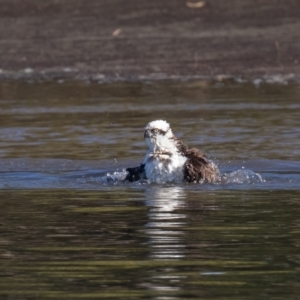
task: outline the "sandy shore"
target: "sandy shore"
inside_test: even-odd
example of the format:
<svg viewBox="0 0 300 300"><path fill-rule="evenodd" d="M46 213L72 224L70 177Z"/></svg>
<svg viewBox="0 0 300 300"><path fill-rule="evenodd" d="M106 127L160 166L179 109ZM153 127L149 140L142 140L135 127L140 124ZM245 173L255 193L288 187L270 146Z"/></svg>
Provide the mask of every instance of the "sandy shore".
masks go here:
<svg viewBox="0 0 300 300"><path fill-rule="evenodd" d="M138 0L87 0L72 1L68 0L0 0L0 78L91 78L95 80L102 80L106 78L117 79L169 78L194 77L219 78L234 76L245 78L263 77L268 78L284 78L288 80L300 79L300 0L209 0L205 1L165 0L142 1Z"/></svg>

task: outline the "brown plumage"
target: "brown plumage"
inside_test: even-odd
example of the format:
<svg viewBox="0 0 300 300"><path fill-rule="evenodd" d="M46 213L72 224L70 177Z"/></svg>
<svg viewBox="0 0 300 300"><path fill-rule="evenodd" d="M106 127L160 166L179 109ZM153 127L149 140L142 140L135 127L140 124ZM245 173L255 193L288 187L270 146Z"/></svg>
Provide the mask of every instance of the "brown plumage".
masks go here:
<svg viewBox="0 0 300 300"><path fill-rule="evenodd" d="M175 143L179 153L181 153L185 154L187 152L188 148L183 142L174 135L172 135L174 136L170 138L175 142Z"/></svg>
<svg viewBox="0 0 300 300"><path fill-rule="evenodd" d="M183 167L184 181L191 183L212 183L216 182L219 176L219 171L217 167L214 163L207 159L205 155L199 150L195 148L187 149L184 154L188 158Z"/></svg>

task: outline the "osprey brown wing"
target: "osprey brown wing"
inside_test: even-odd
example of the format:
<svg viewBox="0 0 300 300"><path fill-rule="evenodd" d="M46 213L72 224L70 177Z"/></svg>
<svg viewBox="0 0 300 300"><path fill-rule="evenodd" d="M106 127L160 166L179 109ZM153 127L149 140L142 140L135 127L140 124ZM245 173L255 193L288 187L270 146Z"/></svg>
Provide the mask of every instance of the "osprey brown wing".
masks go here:
<svg viewBox="0 0 300 300"><path fill-rule="evenodd" d="M207 159L203 153L197 149L193 148L186 151L184 155L188 158L183 167L184 179L187 182L204 183L202 182L212 183L216 181L218 177L219 173L217 166Z"/></svg>
<svg viewBox="0 0 300 300"><path fill-rule="evenodd" d="M131 168L127 168L126 171L128 172L126 178L123 180L126 181L132 182L137 181L141 179L146 179L145 168L145 164L141 164L140 166Z"/></svg>

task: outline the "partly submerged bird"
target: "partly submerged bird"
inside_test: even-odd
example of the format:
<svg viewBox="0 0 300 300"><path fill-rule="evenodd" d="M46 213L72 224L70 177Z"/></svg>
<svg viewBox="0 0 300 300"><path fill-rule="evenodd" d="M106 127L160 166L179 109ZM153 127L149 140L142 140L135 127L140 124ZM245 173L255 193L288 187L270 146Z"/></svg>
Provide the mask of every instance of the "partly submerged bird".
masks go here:
<svg viewBox="0 0 300 300"><path fill-rule="evenodd" d="M131 182L143 179L147 179L153 182L159 183L174 182L179 182L212 183L216 182L219 177L219 171L216 165L203 154L200 150L193 148L190 149L177 138L173 134L169 124L163 120L157 120L149 123L145 128L144 138L149 148L146 153L143 163L137 167L126 169L127 173L125 180Z"/></svg>

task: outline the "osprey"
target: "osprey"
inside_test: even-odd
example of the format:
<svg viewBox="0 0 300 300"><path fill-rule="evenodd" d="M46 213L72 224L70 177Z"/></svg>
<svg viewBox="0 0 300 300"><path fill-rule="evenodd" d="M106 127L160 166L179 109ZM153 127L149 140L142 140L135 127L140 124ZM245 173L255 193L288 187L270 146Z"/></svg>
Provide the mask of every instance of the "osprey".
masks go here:
<svg viewBox="0 0 300 300"><path fill-rule="evenodd" d="M179 182L211 183L216 182L219 176L219 171L216 165L205 156L200 150L193 148L189 149L177 138L173 134L169 124L163 120L157 120L149 123L145 128L144 137L148 147L147 151L142 164L137 167L126 169L127 173L125 181L133 182L142 179L148 179L156 183Z"/></svg>

